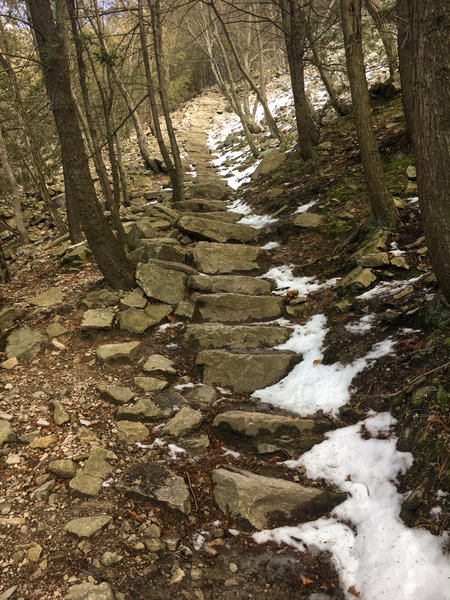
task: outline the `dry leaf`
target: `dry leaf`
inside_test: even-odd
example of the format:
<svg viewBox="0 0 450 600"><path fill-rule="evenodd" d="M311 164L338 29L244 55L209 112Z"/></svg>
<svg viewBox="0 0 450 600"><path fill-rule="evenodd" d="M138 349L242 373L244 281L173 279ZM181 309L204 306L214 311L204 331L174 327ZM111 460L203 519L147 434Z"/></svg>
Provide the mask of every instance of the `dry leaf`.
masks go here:
<svg viewBox="0 0 450 600"><path fill-rule="evenodd" d="M313 580L307 578L302 575L300 577L302 584L306 586L306 585L310 585L310 584L314 583Z"/></svg>
<svg viewBox="0 0 450 600"><path fill-rule="evenodd" d="M348 592L356 597L360 597L360 593L356 590L354 586L351 586L348 590Z"/></svg>
<svg viewBox="0 0 450 600"><path fill-rule="evenodd" d="M319 359L315 359L317 360L314 360L313 364L316 365L320 364L321 362L321 360Z"/></svg>

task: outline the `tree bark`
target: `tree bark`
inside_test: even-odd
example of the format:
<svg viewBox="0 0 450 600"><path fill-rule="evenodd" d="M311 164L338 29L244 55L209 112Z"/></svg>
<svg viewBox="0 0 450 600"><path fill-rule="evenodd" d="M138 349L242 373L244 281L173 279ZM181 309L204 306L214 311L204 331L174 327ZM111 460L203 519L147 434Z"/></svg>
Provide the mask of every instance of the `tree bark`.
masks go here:
<svg viewBox="0 0 450 600"><path fill-rule="evenodd" d="M450 23L450 0L443 0L436 2L419 2L415 0L402 0L400 8L405 10L399 16L407 19L408 29L402 24L402 28L399 32L400 59L403 99L409 123L413 123L412 132L417 172L419 197L423 227L433 267L444 295L450 303L450 202L449 198L450 182L450 123L448 111L450 104L450 75L449 71L450 39L448 34Z"/></svg>
<svg viewBox="0 0 450 600"><path fill-rule="evenodd" d="M6 259L3 251L1 239L0 240L0 283L7 283L9 280L9 271Z"/></svg>
<svg viewBox="0 0 450 600"><path fill-rule="evenodd" d="M66 199L69 194L78 211L82 227L97 264L111 287L118 289L131 289L135 282L133 268L125 252L124 247L119 244L105 218L96 197L94 186L90 173L88 159L81 132L71 89L69 60L64 33L64 0L56 0L54 14L49 0L26 0L36 37L36 41L45 83L60 140L66 191Z"/></svg>
<svg viewBox="0 0 450 600"><path fill-rule="evenodd" d="M365 0L365 4L368 12L379 34L386 54L390 76L390 80L393 80L398 69L398 58L396 50L396 41L394 36L390 30L388 25L381 15L381 6L378 0Z"/></svg>
<svg viewBox="0 0 450 600"><path fill-rule="evenodd" d="M382 165L375 136L373 131L369 95L365 73L361 32L361 0L341 0L341 8L346 60L352 100L353 111L369 199L371 204L371 217L369 222L371 226L382 228L394 228L399 220L399 215L385 181Z"/></svg>

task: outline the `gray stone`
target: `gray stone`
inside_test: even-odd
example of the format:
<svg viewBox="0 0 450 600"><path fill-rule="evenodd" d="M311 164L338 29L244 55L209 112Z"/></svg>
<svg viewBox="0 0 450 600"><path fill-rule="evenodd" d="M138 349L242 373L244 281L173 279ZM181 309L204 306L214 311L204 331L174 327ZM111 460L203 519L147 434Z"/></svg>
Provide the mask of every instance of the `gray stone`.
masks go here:
<svg viewBox="0 0 450 600"><path fill-rule="evenodd" d="M17 308L11 307L0 311L0 331L3 331L13 326L15 322L23 316L23 312Z"/></svg>
<svg viewBox="0 0 450 600"><path fill-rule="evenodd" d="M150 298L155 299L168 304L176 304L185 299L186 287L186 275L180 271L173 269L165 268L153 262L138 264L136 271L136 278L137 282L144 292Z"/></svg>
<svg viewBox="0 0 450 600"><path fill-rule="evenodd" d="M384 252L386 251L386 242L390 232L386 230L375 230L377 231L371 232L363 244L359 247L357 251L352 254L349 260L350 262L353 261L357 262L360 257L368 254L377 253L381 251Z"/></svg>
<svg viewBox="0 0 450 600"><path fill-rule="evenodd" d="M134 359L141 345L138 341L132 341L134 342L129 342L114 344L108 344L98 347L96 351L97 357L104 361L117 360L121 360L121 359L130 361Z"/></svg>
<svg viewBox="0 0 450 600"><path fill-rule="evenodd" d="M235 213L228 211L214 211L210 212L202 212L201 217L204 219L216 220L224 222L232 223L236 223L242 218L242 214ZM199 216L197 212L183 212L181 216Z"/></svg>
<svg viewBox="0 0 450 600"><path fill-rule="evenodd" d="M120 313L119 318L119 325L121 330L126 330L135 333L143 333L151 326L155 324L155 321L143 310L135 308L130 308Z"/></svg>
<svg viewBox="0 0 450 600"><path fill-rule="evenodd" d="M190 319L192 318L195 310L195 304L191 302L187 301L181 301L177 306L174 312L176 316L182 317Z"/></svg>
<svg viewBox="0 0 450 600"><path fill-rule="evenodd" d="M244 271L250 271L258 269L257 259L261 256L261 252L260 248L252 246L245 246L233 244L223 244L204 242L199 242L193 250L193 257L195 266L198 270L208 274L219 274Z"/></svg>
<svg viewBox="0 0 450 600"><path fill-rule="evenodd" d="M60 402L54 402L53 407L53 418L57 426L59 426L70 421L70 415L68 412Z"/></svg>
<svg viewBox="0 0 450 600"><path fill-rule="evenodd" d="M47 471L59 477L66 479L71 479L76 475L77 471L77 466L73 461L69 460L54 460L49 463L47 467Z"/></svg>
<svg viewBox="0 0 450 600"><path fill-rule="evenodd" d="M357 261L360 266L365 267L380 267L384 266L389 265L389 257L387 252L374 252L361 256Z"/></svg>
<svg viewBox="0 0 450 600"><path fill-rule="evenodd" d="M97 389L104 398L116 405L120 405L125 404L131 401L136 395L130 388L113 385L102 384L97 386Z"/></svg>
<svg viewBox="0 0 450 600"><path fill-rule="evenodd" d="M280 150L274 149L270 149L265 151L261 154L262 159L260 163L256 168L251 177L252 180L256 179L259 175L268 173L276 169L282 165L286 160L286 154Z"/></svg>
<svg viewBox="0 0 450 600"><path fill-rule="evenodd" d="M284 525L312 520L326 514L345 499L345 495L306 486L286 480L258 475L240 469L230 470L220 468L213 471L212 478L214 486L213 492L215 500L222 511L230 513L234 517L243 519L259 530Z"/></svg>
<svg viewBox="0 0 450 600"><path fill-rule="evenodd" d="M46 329L46 334L51 338L59 337L59 336L63 335L68 332L67 328L65 327L61 324L57 322L53 323L51 323Z"/></svg>
<svg viewBox="0 0 450 600"><path fill-rule="evenodd" d="M348 288L356 292L368 287L376 280L376 276L370 269L358 266L341 279L336 286L336 288L344 289Z"/></svg>
<svg viewBox="0 0 450 600"><path fill-rule="evenodd" d="M305 212L305 213L300 214L294 219L293 224L296 226L304 228L314 228L320 226L325 219L324 215L321 215L314 213Z"/></svg>
<svg viewBox="0 0 450 600"><path fill-rule="evenodd" d="M19 363L19 362L16 357L15 357L8 359L0 363L0 368L4 369L5 370L11 370L15 368Z"/></svg>
<svg viewBox="0 0 450 600"><path fill-rule="evenodd" d="M6 355L8 359L15 357L15 358L25 360L31 359L40 351L41 345L47 341L47 339L45 335L38 331L32 330L27 327L21 327L10 334L7 339L6 350Z"/></svg>
<svg viewBox="0 0 450 600"><path fill-rule="evenodd" d="M167 381L152 377L138 376L134 378L134 383L137 387L143 391L148 393L160 391L164 390L168 385Z"/></svg>
<svg viewBox="0 0 450 600"><path fill-rule="evenodd" d="M101 456L97 454L93 454L89 456L89 457L82 471L85 474L102 479L109 477L114 470L108 462Z"/></svg>
<svg viewBox="0 0 450 600"><path fill-rule="evenodd" d="M199 183L193 185L189 187L189 191L194 197L214 199L215 200L223 200L230 194L232 190L228 186L216 183Z"/></svg>
<svg viewBox="0 0 450 600"><path fill-rule="evenodd" d="M168 434L174 437L182 437L198 429L204 420L201 412L197 410L194 410L188 407L184 407L164 426L164 431Z"/></svg>
<svg viewBox="0 0 450 600"><path fill-rule="evenodd" d="M207 294L198 296L197 303L198 310L202 318L208 321L223 322L244 322L256 320L276 319L283 314L284 307L284 303L282 299L276 296L249 296L241 294Z"/></svg>
<svg viewBox="0 0 450 600"><path fill-rule="evenodd" d="M58 436L55 434L51 434L45 436L37 437L33 439L29 446L31 448L43 449L47 449L52 447L58 443Z"/></svg>
<svg viewBox="0 0 450 600"><path fill-rule="evenodd" d="M157 238L154 240L150 240L142 239L139 246L131 253L131 257L134 263L146 263L153 259L157 259L167 261L184 262L185 258L185 252L181 245L177 244L175 239L169 240L176 243L169 243L163 239Z"/></svg>
<svg viewBox="0 0 450 600"><path fill-rule="evenodd" d="M149 398L142 398L135 404L131 406L123 406L118 409L117 413L117 417L123 419L131 421L145 421L157 419L162 415L161 411Z"/></svg>
<svg viewBox="0 0 450 600"><path fill-rule="evenodd" d="M140 289L136 288L136 289L130 292L123 297L120 302L120 308L124 309L133 308L138 308L143 309L147 305L147 301Z"/></svg>
<svg viewBox="0 0 450 600"><path fill-rule="evenodd" d="M58 303L62 301L63 297L63 292L61 287L54 287L41 294L30 300L30 304L35 306L42 307L51 306Z"/></svg>
<svg viewBox="0 0 450 600"><path fill-rule="evenodd" d="M187 325L184 337L187 342L205 348L222 348L251 349L267 347L272 347L286 342L290 335L293 329L271 325L225 325L221 323L203 323L201 324L191 324Z"/></svg>
<svg viewBox="0 0 450 600"><path fill-rule="evenodd" d="M173 366L173 361L162 355L154 354L147 359L143 366L143 371L150 373L158 372L170 374L175 374L176 372Z"/></svg>
<svg viewBox="0 0 450 600"><path fill-rule="evenodd" d="M246 225L241 225L209 219L205 219L200 217L182 216L177 223L178 228L192 237L196 239L205 240L216 242L226 242L230 241L246 243L256 241L259 235L258 230Z"/></svg>
<svg viewBox="0 0 450 600"><path fill-rule="evenodd" d="M130 420L125 420L117 422L118 431L118 435L119 439L120 439L128 444L133 444L137 442L141 442L148 437L150 432L148 428L144 425L142 423L129 421Z"/></svg>
<svg viewBox="0 0 450 600"><path fill-rule="evenodd" d="M195 275L188 278L188 286L193 289L204 292L213 293L235 293L255 296L259 296L270 294L271 290L271 285L269 281L262 279L246 276L239 276L227 275L217 276Z"/></svg>
<svg viewBox="0 0 450 600"><path fill-rule="evenodd" d="M113 452L109 450L103 448L99 446L92 446L90 450L90 455L93 456L97 456L106 460L117 460L117 455Z"/></svg>
<svg viewBox="0 0 450 600"><path fill-rule="evenodd" d="M117 600L117 599L108 583L104 582L98 585L87 582L86 583L78 584L70 587L64 599L65 600Z"/></svg>
<svg viewBox="0 0 450 600"><path fill-rule="evenodd" d="M101 290L97 291L91 292L83 298L82 303L89 309L104 308L114 306L118 303L118 294L114 292L107 290Z"/></svg>
<svg viewBox="0 0 450 600"><path fill-rule="evenodd" d="M56 482L53 478L40 486L34 490L30 494L30 498L33 500L41 500L47 498L55 487Z"/></svg>
<svg viewBox="0 0 450 600"><path fill-rule="evenodd" d="M95 496L100 490L102 482L102 479L80 471L69 483L69 487L73 490L81 494L88 496Z"/></svg>
<svg viewBox="0 0 450 600"><path fill-rule="evenodd" d="M186 451L191 455L202 455L206 452L210 445L209 439L206 434L200 434L200 435L183 438L183 446Z"/></svg>
<svg viewBox="0 0 450 600"><path fill-rule="evenodd" d="M9 422L4 420L0 420L0 447L2 447L5 443L14 441L16 437L15 433L13 428Z"/></svg>
<svg viewBox="0 0 450 600"><path fill-rule="evenodd" d="M179 393L172 389L168 389L154 395L153 399L155 403L162 412L163 416L170 416L173 411L178 408L184 405L186 402L185 398Z"/></svg>
<svg viewBox="0 0 450 600"><path fill-rule="evenodd" d="M284 377L299 360L298 355L286 352L265 351L264 353L233 353L222 350L203 350L197 355L196 365L203 367L203 382L207 384L218 385L231 388L236 392L251 392L272 385Z"/></svg>
<svg viewBox="0 0 450 600"><path fill-rule="evenodd" d="M145 312L153 321L152 325L159 323L172 312L173 308L168 304L150 304L145 308Z"/></svg>
<svg viewBox="0 0 450 600"><path fill-rule="evenodd" d="M155 230L154 226L152 222L149 218L145 217L141 217L135 221L127 233L127 244L129 248L133 250L139 245L140 239L145 238L153 238L155 235Z"/></svg>
<svg viewBox="0 0 450 600"><path fill-rule="evenodd" d="M124 557L115 552L111 552L105 551L107 552L104 552L100 560L100 561L104 566L108 567L122 561Z"/></svg>
<svg viewBox="0 0 450 600"><path fill-rule="evenodd" d="M84 312L82 321L80 327L82 331L91 330L111 330L114 322L115 316L113 311L102 309L90 309Z"/></svg>
<svg viewBox="0 0 450 600"><path fill-rule="evenodd" d="M167 507L181 512L185 514L189 514L191 510L190 491L183 478L176 475L170 471L163 464L142 461L126 469L118 486L118 490L147 500L153 500L159 502Z"/></svg>
<svg viewBox="0 0 450 600"><path fill-rule="evenodd" d="M198 385L193 389L189 391L186 395L186 399L190 402L196 404L206 407L212 405L217 399L217 394L216 390L212 387L207 385Z"/></svg>
<svg viewBox="0 0 450 600"><path fill-rule="evenodd" d="M406 170L406 174L408 178L409 179L413 180L417 179L417 176L416 167L412 165L409 165Z"/></svg>
<svg viewBox="0 0 450 600"><path fill-rule="evenodd" d="M88 538L97 533L112 521L113 517L109 515L102 514L93 516L76 518L68 522L64 527L67 532L72 534L79 538Z"/></svg>
<svg viewBox="0 0 450 600"><path fill-rule="evenodd" d="M15 592L18 588L17 584L12 586L4 590L0 595L0 600L7 600L12 597Z"/></svg>

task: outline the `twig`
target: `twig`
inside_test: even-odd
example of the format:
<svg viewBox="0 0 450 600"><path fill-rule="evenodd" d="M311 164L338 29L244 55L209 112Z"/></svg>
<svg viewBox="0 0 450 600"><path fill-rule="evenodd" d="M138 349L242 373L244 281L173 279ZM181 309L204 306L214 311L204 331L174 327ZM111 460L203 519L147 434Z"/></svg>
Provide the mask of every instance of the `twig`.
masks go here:
<svg viewBox="0 0 450 600"><path fill-rule="evenodd" d="M450 364L450 360L448 362L438 367L432 369L421 374L415 378L406 385L395 392L388 394L378 394L377 397L386 398L390 398L400 394L405 391L411 386L415 383L419 381L422 377L426 376L438 371L447 368Z"/></svg>
<svg viewBox="0 0 450 600"><path fill-rule="evenodd" d="M198 504L196 498L191 482L189 474L186 471L186 476L188 483L189 488L193 497L195 505L195 509L197 512L198 508Z"/></svg>

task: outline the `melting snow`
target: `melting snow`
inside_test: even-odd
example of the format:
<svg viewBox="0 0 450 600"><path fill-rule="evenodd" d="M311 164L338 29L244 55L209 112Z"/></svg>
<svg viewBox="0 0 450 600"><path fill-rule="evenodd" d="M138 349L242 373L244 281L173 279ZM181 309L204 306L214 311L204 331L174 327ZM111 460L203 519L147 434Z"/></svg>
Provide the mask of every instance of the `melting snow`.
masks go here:
<svg viewBox="0 0 450 600"><path fill-rule="evenodd" d="M280 245L278 242L272 241L267 243L263 246L261 246L261 250L266 250L266 251L275 249L276 248L280 247Z"/></svg>
<svg viewBox="0 0 450 600"><path fill-rule="evenodd" d="M301 214L305 212L315 205L317 202L317 200L313 200L308 203L301 206L296 209L293 214Z"/></svg>
<svg viewBox="0 0 450 600"><path fill-rule="evenodd" d="M248 225L256 229L261 229L271 224L275 223L279 220L268 215L252 215L250 216L246 216L239 220L239 224L243 224Z"/></svg>
<svg viewBox="0 0 450 600"><path fill-rule="evenodd" d="M372 314L368 315L362 317L359 321L345 325L345 329L352 333L361 334L371 329L375 320L376 320L376 315Z"/></svg>
<svg viewBox="0 0 450 600"><path fill-rule="evenodd" d="M262 278L275 280L277 290L272 293L279 295L285 294L289 290L297 290L300 295L305 295L318 290L329 285L334 285L336 280L330 280L323 284L319 284L315 278L306 276L302 277L296 277L293 275L291 267L287 266L273 267L266 274L259 276Z"/></svg>

